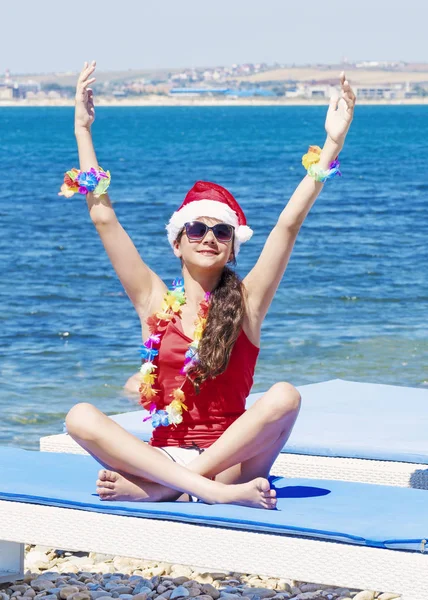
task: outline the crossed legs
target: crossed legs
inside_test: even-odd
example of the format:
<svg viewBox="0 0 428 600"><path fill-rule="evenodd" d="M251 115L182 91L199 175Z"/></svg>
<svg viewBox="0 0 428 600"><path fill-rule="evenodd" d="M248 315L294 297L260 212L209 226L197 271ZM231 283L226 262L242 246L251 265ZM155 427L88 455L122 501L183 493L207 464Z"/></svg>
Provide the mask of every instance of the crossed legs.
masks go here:
<svg viewBox="0 0 428 600"><path fill-rule="evenodd" d="M190 493L209 503L234 503L273 509L276 504L275 492L270 489L266 478L275 459L288 438L298 414L300 403L300 395L294 387L286 383L277 383L237 420L227 430L212 446L185 467L171 461L159 451L134 437L90 404L78 404L70 410L66 420L68 432L77 442L110 470L101 470L98 485L100 496L106 499L120 499L114 494L115 488L124 486L124 482L128 482L126 498L141 501L161 501L178 499L182 493Z"/></svg>

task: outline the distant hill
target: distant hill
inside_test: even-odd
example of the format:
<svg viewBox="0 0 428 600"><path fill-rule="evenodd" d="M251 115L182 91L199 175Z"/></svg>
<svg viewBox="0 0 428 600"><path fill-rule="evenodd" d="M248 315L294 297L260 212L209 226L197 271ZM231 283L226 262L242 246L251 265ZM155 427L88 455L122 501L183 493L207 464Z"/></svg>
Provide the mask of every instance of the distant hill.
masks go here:
<svg viewBox="0 0 428 600"><path fill-rule="evenodd" d="M372 85L377 84L382 85L398 83L417 83L428 82L428 64L415 63L389 69L383 68L359 68L349 65L303 66L280 68L274 68L254 74L233 77L233 81L238 82L258 83L275 82L281 83L288 82L303 82L332 83L336 81L341 70L345 67L349 80L356 85ZM160 81L164 81L168 79L169 74L179 73L186 69L144 69L140 70L114 71L96 71L97 84L102 84L106 82L117 83L141 79ZM74 86L78 76L77 72L29 74L12 75L13 80L20 82L31 80L41 83L56 83L61 86ZM203 71L204 67L199 67L197 71Z"/></svg>
<svg viewBox="0 0 428 600"><path fill-rule="evenodd" d="M114 82L123 82L142 78L152 80L165 80L170 72L172 74L180 72L180 69L134 70L129 70L123 71L106 71L96 70L97 83L101 84L107 81ZM30 79L39 83L49 83L54 82L62 86L69 86L75 84L80 71L75 72L55 73L48 73L12 75L13 80L20 82Z"/></svg>
<svg viewBox="0 0 428 600"><path fill-rule="evenodd" d="M371 68L357 68L345 65L337 65L335 66L299 67L282 68L266 71L255 74L237 78L237 81L256 83L271 82L279 82L283 83L288 81L329 83L337 79L339 74L342 69L346 69L347 76L354 85L379 84L379 85L412 82L416 83L428 81L428 65L418 65L413 68L407 69L391 69L391 70Z"/></svg>

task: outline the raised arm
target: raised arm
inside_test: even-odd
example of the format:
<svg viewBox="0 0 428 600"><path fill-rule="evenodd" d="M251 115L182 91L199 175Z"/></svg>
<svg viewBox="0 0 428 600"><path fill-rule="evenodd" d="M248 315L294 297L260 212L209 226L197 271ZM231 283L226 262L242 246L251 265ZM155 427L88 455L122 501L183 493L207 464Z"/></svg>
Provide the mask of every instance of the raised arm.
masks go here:
<svg viewBox="0 0 428 600"><path fill-rule="evenodd" d="M96 198L92 192L86 195L89 213L112 264L124 288L141 319L151 314L153 306L157 306L166 290L166 286L158 276L144 263L131 239L119 222L117 218L107 193ZM91 127L95 119L95 114L93 92L89 86L96 80L92 76L97 65L94 60L90 65L86 62L77 82L75 105L75 133L78 149L81 172L99 167L91 135Z"/></svg>
<svg viewBox="0 0 428 600"><path fill-rule="evenodd" d="M301 182L293 194L280 216L277 223L270 234L255 266L245 278L244 283L248 293L248 307L249 317L253 324L261 325L288 264L299 230L324 185L308 174ZM335 96L331 98L325 124L327 136L317 167L327 171L342 149L352 120L355 102L355 96L343 72L341 78L341 96Z"/></svg>

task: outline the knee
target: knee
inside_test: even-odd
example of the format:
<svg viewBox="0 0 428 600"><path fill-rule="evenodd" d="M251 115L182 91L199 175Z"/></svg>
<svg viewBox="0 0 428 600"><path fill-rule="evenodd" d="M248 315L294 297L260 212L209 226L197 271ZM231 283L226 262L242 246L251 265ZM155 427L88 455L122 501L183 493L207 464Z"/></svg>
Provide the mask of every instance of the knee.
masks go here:
<svg viewBox="0 0 428 600"><path fill-rule="evenodd" d="M79 403L74 406L71 409L68 413L65 420L66 429L70 436L85 440L93 440L99 427L100 411L95 407L88 403Z"/></svg>
<svg viewBox="0 0 428 600"><path fill-rule="evenodd" d="M276 421L291 416L296 417L300 409L301 403L301 395L295 387L289 383L285 382L278 382L271 387L265 396L265 405L270 419Z"/></svg>

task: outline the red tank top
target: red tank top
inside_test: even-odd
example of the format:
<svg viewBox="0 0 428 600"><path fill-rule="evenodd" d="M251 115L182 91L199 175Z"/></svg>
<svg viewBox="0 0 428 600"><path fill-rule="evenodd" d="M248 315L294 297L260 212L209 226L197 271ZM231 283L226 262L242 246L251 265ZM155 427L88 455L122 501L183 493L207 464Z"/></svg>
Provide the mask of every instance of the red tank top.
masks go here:
<svg viewBox="0 0 428 600"><path fill-rule="evenodd" d="M192 383L188 381L184 384L185 401L188 411L183 410L183 422L177 426L160 426L154 429L152 437L149 443L153 446L190 446L194 444L202 448L207 448L222 435L227 428L245 411L245 401L252 387L254 371L259 351L242 330L232 350L230 360L226 371L217 377L206 381L201 386L199 394L195 394ZM191 341L183 332L180 319L174 319L169 324L162 338L158 356L157 387L161 390L156 400L158 409L164 409L171 400L170 393L182 383L183 377L180 372L184 362L184 356Z"/></svg>

